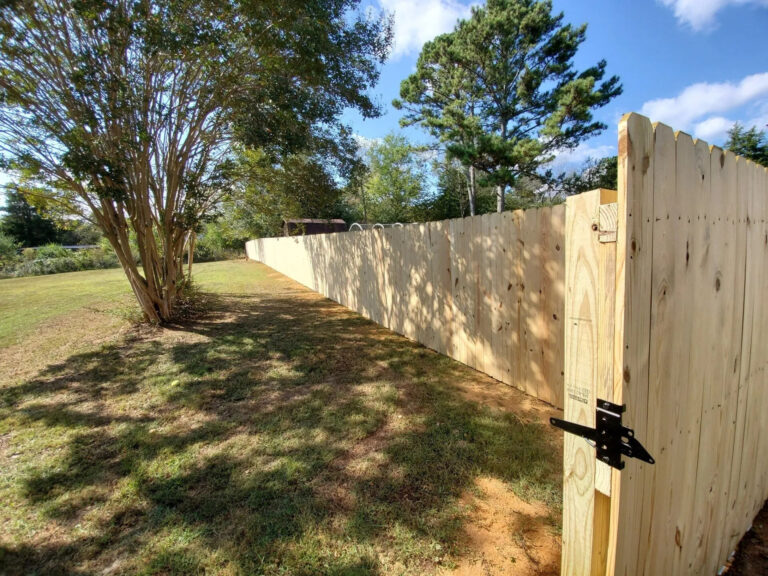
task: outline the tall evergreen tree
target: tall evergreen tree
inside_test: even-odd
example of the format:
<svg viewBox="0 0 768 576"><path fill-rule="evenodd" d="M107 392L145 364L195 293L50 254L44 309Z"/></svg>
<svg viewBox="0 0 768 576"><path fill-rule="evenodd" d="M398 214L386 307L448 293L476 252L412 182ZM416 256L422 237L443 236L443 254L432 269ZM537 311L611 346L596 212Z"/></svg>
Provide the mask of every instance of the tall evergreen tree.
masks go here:
<svg viewBox="0 0 768 576"><path fill-rule="evenodd" d="M33 247L55 242L59 239L59 231L53 221L40 215L34 206L30 205L22 194L10 187L6 192L6 206L1 209L5 214L0 221L0 231L11 237L23 247Z"/></svg>
<svg viewBox="0 0 768 576"><path fill-rule="evenodd" d="M768 166L768 138L764 130L760 130L755 126L749 129L737 123L728 131L728 138L725 147L735 153L765 166Z"/></svg>
<svg viewBox="0 0 768 576"><path fill-rule="evenodd" d="M450 155L483 172L485 182L497 186L497 211L504 210L506 188L513 187L520 177L538 178L538 167L552 159L556 151L572 149L584 140L601 132L607 126L593 119L593 111L620 94L622 89L616 75L605 80L606 61L579 72L574 67L573 59L586 34L586 25L576 27L563 23L563 14L553 14L551 0L488 0L484 6L473 8L471 18L458 23L454 31L426 44L418 61L416 72L402 83L400 98L395 104L408 110L404 122L421 124L445 142Z"/></svg>
<svg viewBox="0 0 768 576"><path fill-rule="evenodd" d="M400 121L403 126L421 124L446 147L448 160L459 159L467 168L467 201L470 215L475 216L477 189L476 166L466 152L475 148L483 132L480 120L477 115L480 96L469 72L458 63L455 52L453 35L447 34L425 43L418 60L416 73L402 81L400 93L402 100L396 99L392 104L399 109L406 109L409 113Z"/></svg>

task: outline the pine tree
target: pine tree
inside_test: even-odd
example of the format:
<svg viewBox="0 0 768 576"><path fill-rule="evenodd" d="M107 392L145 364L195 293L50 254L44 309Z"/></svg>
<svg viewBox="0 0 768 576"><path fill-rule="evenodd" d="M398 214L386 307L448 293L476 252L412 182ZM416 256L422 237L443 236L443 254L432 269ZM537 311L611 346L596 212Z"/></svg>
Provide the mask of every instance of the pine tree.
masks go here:
<svg viewBox="0 0 768 576"><path fill-rule="evenodd" d="M0 224L0 231L12 238L23 247L34 247L56 242L59 236L59 232L55 224L52 220L45 218L38 213L34 206L30 205L22 194L12 188L6 190L6 207L1 209L5 213Z"/></svg>
<svg viewBox="0 0 768 576"><path fill-rule="evenodd" d="M586 36L586 25L576 27L563 23L563 14L552 14L551 0L489 0L484 6L473 8L471 18L458 23L454 31L426 44L418 61L416 72L402 83L400 99L394 104L408 111L403 123L422 125L444 142L450 155L481 171L484 183L497 186L497 211L503 211L505 191L522 177L539 178L538 168L552 159L556 152L575 148L581 142L603 131L607 126L593 118L593 111L605 105L622 91L618 76L603 80L607 66L604 60L580 72L575 70L573 58Z"/></svg>
<svg viewBox="0 0 768 576"><path fill-rule="evenodd" d="M764 130L758 130L756 126L748 129L737 123L728 132L729 139L724 146L735 153L765 166L768 166L768 139Z"/></svg>

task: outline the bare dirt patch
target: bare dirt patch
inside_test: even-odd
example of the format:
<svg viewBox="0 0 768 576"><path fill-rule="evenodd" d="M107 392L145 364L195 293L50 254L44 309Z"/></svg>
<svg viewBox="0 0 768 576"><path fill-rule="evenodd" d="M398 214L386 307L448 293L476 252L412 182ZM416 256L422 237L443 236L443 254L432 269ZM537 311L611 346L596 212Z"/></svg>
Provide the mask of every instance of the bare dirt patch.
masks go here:
<svg viewBox="0 0 768 576"><path fill-rule="evenodd" d="M545 505L535 502L527 502L519 498L507 485L495 478L482 477L475 480L475 490L465 493L461 500L471 511L463 530L468 553L460 559L457 567L441 572L446 576L500 576L509 574L555 576L560 574L560 562L561 540L554 527L551 512Z"/></svg>

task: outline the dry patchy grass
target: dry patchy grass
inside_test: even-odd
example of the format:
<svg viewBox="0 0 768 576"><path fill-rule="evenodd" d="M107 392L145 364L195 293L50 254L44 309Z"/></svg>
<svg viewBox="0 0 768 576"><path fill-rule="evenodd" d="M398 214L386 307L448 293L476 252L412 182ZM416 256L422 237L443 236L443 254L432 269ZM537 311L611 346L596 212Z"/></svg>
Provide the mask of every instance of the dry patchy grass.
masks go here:
<svg viewBox="0 0 768 576"><path fill-rule="evenodd" d="M194 322L151 332L137 332L107 309L125 296L117 289L102 308L74 314L72 309L37 321L18 342L0 351L0 574L359 574L502 573L514 564L519 574L558 574L561 436L545 425L550 409L463 366L396 335L260 266L242 262L201 265L197 281L212 294L210 313ZM45 291L45 278L38 278L37 291ZM15 305L23 309L26 297L20 294ZM36 355L30 344L49 352Z"/></svg>

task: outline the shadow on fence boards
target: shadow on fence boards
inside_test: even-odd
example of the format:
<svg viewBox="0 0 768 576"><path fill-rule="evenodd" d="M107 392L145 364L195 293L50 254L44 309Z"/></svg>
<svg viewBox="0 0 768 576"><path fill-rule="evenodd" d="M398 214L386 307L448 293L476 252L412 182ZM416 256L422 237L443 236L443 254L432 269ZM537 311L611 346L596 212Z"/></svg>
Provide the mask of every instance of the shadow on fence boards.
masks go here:
<svg viewBox="0 0 768 576"><path fill-rule="evenodd" d="M656 459L653 465L625 456L623 471L596 460L596 449L581 436L564 434L563 575L717 575L768 496L768 169L635 114L629 114L619 124L619 191L598 190L571 197L564 206L405 226L401 229L248 241L247 254L373 320L565 410L564 420L595 428L598 399L624 405L623 423Z"/></svg>
<svg viewBox="0 0 768 576"><path fill-rule="evenodd" d="M564 223L565 205L548 208L510 212L376 230L253 240L247 243L248 257L263 263L376 322L560 408L563 404Z"/></svg>

